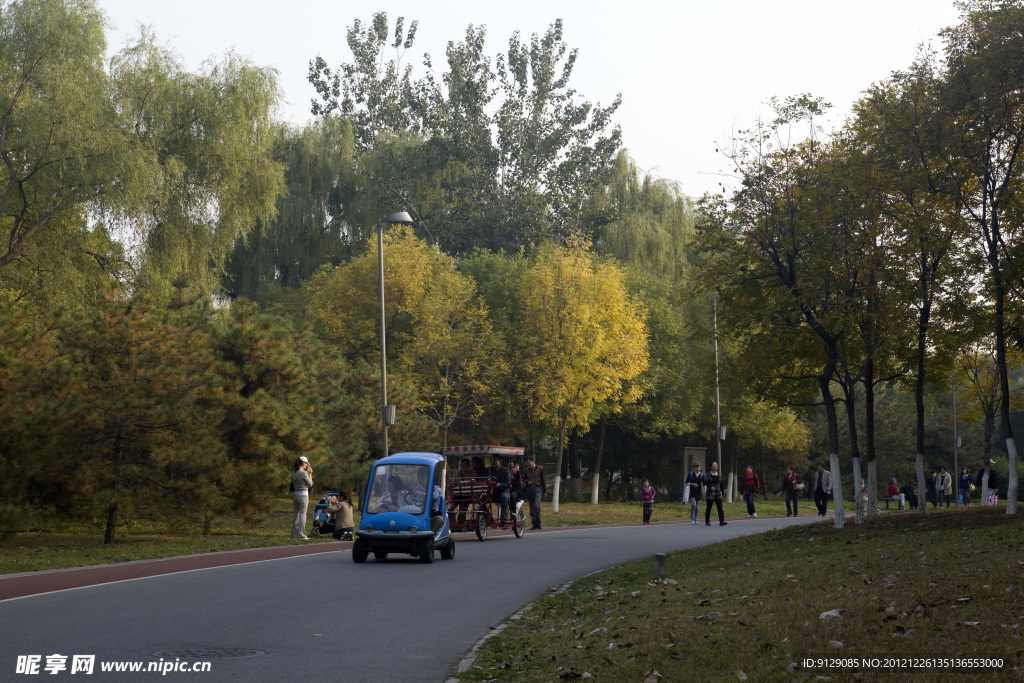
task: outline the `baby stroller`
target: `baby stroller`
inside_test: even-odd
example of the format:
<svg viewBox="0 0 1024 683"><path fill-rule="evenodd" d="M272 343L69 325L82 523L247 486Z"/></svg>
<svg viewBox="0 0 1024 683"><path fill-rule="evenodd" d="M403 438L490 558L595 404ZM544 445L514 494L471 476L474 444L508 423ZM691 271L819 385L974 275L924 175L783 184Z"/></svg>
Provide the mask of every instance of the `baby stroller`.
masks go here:
<svg viewBox="0 0 1024 683"><path fill-rule="evenodd" d="M335 520L336 515L328 511L328 498L332 496L342 496L341 492L337 491L328 491L320 500L313 509L313 528L310 535L314 538L318 538L322 535L328 535L333 533L336 525Z"/></svg>

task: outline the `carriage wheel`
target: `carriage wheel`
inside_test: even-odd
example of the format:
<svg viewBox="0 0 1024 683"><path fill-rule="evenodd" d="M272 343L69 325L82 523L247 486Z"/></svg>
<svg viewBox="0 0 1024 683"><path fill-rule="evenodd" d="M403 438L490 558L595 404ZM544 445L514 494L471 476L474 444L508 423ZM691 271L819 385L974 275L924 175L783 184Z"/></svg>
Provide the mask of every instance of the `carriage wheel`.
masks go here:
<svg viewBox="0 0 1024 683"><path fill-rule="evenodd" d="M314 527L310 535L311 535L312 538L319 538L320 536L320 531L319 527Z"/></svg>
<svg viewBox="0 0 1024 683"><path fill-rule="evenodd" d="M477 537L481 542L485 541L487 537L488 527L488 515L482 511L478 513L476 520L476 529L475 529Z"/></svg>

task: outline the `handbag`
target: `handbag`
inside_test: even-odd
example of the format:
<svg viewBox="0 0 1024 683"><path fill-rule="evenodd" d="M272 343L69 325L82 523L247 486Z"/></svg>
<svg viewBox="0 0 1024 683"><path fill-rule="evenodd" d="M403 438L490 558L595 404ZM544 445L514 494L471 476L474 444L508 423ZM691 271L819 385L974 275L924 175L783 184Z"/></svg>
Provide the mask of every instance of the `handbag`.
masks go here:
<svg viewBox="0 0 1024 683"><path fill-rule="evenodd" d="M805 486L802 482L797 484L794 487L795 490L804 490Z"/></svg>
<svg viewBox="0 0 1024 683"><path fill-rule="evenodd" d="M683 499L683 503L685 504L689 503L690 493L690 486L687 482L684 487Z"/></svg>

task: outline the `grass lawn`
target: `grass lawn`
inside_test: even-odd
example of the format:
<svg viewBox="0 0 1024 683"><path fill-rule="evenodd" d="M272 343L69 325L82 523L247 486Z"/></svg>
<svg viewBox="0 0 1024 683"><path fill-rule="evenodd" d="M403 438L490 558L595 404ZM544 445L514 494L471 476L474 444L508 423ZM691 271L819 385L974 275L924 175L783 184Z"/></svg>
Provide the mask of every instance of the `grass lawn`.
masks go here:
<svg viewBox="0 0 1024 683"><path fill-rule="evenodd" d="M776 531L668 555L664 581L652 582L653 560L631 563L583 578L532 603L484 644L473 667L459 677L463 681L551 681L596 678L619 681L738 680L762 681L804 679L891 681L942 680L1024 680L1024 533L1020 516L1006 516L1003 507L930 511L924 520L916 513L890 511L856 528L850 519L845 530L833 530L831 521ZM924 667L885 667L886 659L1002 658L1002 668L938 669L933 661L916 662ZM808 659L861 660L857 667L803 666Z"/></svg>
<svg viewBox="0 0 1024 683"><path fill-rule="evenodd" d="M172 529L159 523L144 521L118 526L114 544L103 544L104 526L102 522L91 524L55 522L52 528L13 534L0 540L0 574L86 566L230 550L332 541L329 536L316 542L290 538L292 503L289 497L276 500L268 519L256 527L247 526L241 518L225 517L215 519L210 534L203 536L198 529L191 532ZM310 506L309 519L311 524L314 501Z"/></svg>

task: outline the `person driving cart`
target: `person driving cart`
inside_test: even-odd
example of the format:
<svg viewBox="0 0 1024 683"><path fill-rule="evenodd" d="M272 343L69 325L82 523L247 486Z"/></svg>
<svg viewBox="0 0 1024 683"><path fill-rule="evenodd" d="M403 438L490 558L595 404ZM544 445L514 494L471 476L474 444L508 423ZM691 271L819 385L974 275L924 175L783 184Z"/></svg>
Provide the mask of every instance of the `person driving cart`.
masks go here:
<svg viewBox="0 0 1024 683"><path fill-rule="evenodd" d="M393 512L398 511L403 504L403 483L400 477L393 475L387 478L387 490L380 498L376 506L377 512Z"/></svg>

